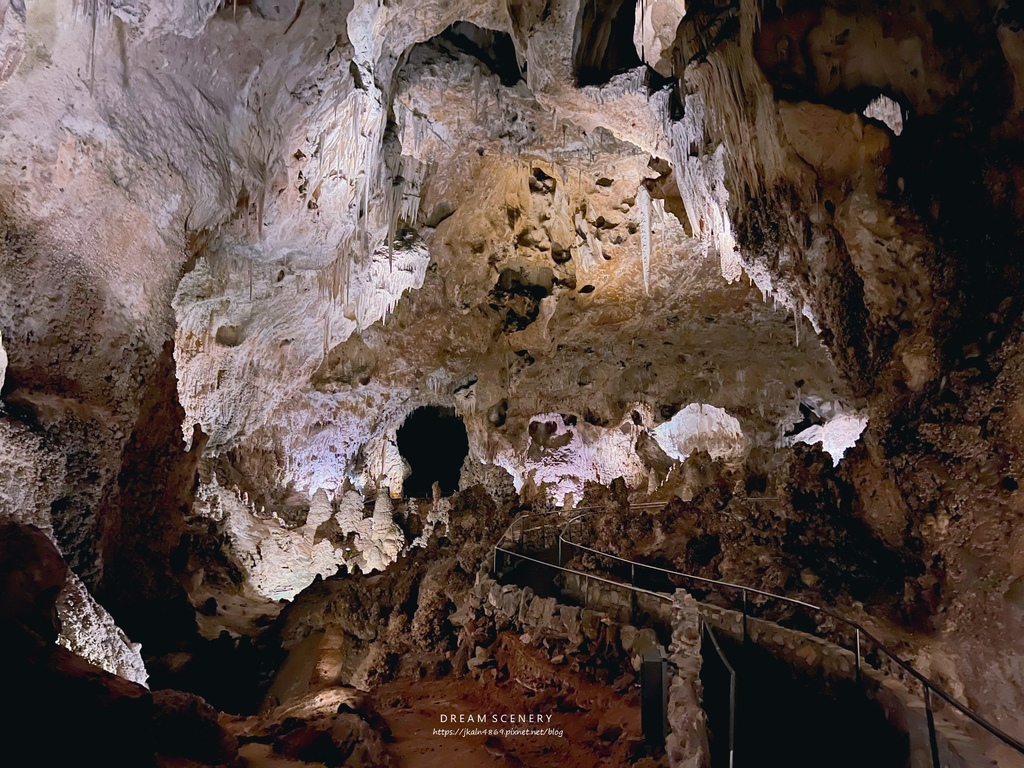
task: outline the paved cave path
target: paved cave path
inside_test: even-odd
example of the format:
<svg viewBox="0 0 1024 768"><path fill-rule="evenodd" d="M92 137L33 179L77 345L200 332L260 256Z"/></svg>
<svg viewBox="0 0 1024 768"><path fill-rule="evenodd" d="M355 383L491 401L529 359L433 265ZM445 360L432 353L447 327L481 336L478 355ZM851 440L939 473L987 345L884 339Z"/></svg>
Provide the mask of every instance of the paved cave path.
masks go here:
<svg viewBox="0 0 1024 768"><path fill-rule="evenodd" d="M855 681L817 679L783 662L753 642L739 642L719 634L719 643L737 675L737 703L734 766L802 768L903 768L908 763L908 737L889 724L880 708L865 696ZM710 643L702 644L702 678L713 768L729 768L728 743L728 676ZM500 581L530 588L541 597L555 597L562 603L579 604L570 597L563 595L555 580L557 571L541 563L519 560L501 576ZM637 575L638 587L671 594L676 588L665 574L649 571ZM529 556L555 566L558 562L558 547L529 551ZM601 574L629 581L629 567L618 563Z"/></svg>

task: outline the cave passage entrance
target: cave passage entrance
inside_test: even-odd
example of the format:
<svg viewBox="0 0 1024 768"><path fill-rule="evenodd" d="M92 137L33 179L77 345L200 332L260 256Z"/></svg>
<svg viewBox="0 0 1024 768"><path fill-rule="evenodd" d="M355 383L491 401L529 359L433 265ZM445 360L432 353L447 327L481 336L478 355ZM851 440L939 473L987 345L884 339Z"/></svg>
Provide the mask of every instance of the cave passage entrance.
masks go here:
<svg viewBox="0 0 1024 768"><path fill-rule="evenodd" d="M464 423L452 408L425 406L412 411L397 432L398 450L411 467L411 474L404 484L405 496L419 498L431 498L433 482L439 483L442 495L449 496L458 490L461 469L468 452L468 438Z"/></svg>

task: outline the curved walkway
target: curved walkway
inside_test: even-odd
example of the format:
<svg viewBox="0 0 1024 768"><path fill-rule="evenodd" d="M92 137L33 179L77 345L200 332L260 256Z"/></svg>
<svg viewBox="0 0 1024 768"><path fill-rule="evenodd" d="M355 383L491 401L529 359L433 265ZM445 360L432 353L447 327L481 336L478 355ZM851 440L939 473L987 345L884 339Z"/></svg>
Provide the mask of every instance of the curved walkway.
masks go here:
<svg viewBox="0 0 1024 768"><path fill-rule="evenodd" d="M853 652L856 660L856 674L859 679L864 656L863 644L869 643L900 670L922 686L922 696L926 711L932 760L936 768L940 765L933 710L934 695L1017 753L1024 755L1024 743L1014 738L962 703L900 658L860 624L822 606L740 584L717 580L629 560L610 553L597 550L580 543L588 515L593 508L580 508L586 510L567 521L551 520L550 515L525 514L513 521L494 547L494 571L498 572L501 558L510 557L535 563L578 577L588 584L591 580L670 602L672 597L664 592L640 587L637 582L646 574L657 574L664 578L684 579L704 590L716 591L730 604L740 603L743 614L743 630L746 634L749 595L794 606L803 611L826 616L853 633L853 648L848 648L849 637L835 631L835 644ZM631 578L628 583L565 567L563 563L574 549L629 568ZM556 562L529 555L528 551L541 552L557 548ZM664 504L643 504L630 507L634 509L661 508Z"/></svg>

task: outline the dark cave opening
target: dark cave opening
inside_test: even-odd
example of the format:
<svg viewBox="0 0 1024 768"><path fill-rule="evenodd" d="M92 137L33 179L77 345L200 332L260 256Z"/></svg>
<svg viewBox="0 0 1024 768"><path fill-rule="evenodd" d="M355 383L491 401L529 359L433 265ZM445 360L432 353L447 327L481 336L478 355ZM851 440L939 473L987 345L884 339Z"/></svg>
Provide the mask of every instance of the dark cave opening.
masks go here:
<svg viewBox="0 0 1024 768"><path fill-rule="evenodd" d="M602 85L610 81L613 77L643 65L634 46L633 33L637 4L618 0L588 0L583 6L576 36L574 55L574 68L578 86Z"/></svg>
<svg viewBox="0 0 1024 768"><path fill-rule="evenodd" d="M504 86L511 87L524 79L512 38L508 33L482 28L470 22L460 21L450 26L441 33L440 38L450 43L459 50L478 59L492 73L498 76Z"/></svg>
<svg viewBox="0 0 1024 768"><path fill-rule="evenodd" d="M468 437L464 423L452 408L425 406L411 412L397 432L397 445L402 456L409 462L412 472L404 485L405 496L417 498L431 498L433 483L438 482L443 496L450 496L458 490L461 468L468 453Z"/></svg>

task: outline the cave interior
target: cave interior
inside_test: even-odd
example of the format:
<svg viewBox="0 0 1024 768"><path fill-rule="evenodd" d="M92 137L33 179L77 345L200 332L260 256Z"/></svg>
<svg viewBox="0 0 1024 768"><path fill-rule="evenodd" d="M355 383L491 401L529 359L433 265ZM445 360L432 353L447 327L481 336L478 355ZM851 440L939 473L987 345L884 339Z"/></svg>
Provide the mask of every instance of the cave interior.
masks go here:
<svg viewBox="0 0 1024 768"><path fill-rule="evenodd" d="M0 0L0 615L13 765L295 768L299 766L687 766L1024 766L1024 38L1024 6L1009 0L179 0Z"/></svg>

